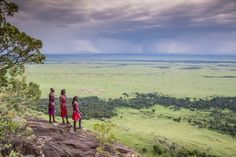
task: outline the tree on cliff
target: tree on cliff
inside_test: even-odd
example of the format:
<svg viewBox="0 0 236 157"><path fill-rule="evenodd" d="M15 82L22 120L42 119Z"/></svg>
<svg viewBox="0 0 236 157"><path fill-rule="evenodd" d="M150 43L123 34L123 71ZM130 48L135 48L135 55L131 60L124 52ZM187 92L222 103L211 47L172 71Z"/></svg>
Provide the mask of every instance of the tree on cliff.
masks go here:
<svg viewBox="0 0 236 157"><path fill-rule="evenodd" d="M39 40L29 36L26 33L19 31L19 29L12 25L6 20L6 16L13 16L15 12L19 11L18 10L18 6L16 4L9 2L5 0L0 0L0 83L1 87L5 87L8 85L9 81L9 77L15 77L23 73L24 71L24 64L29 63L43 63L45 56L41 54L40 49L41 47L42 49L42 42Z"/></svg>
<svg viewBox="0 0 236 157"><path fill-rule="evenodd" d="M25 69L24 65L33 63L40 64L45 60L45 56L41 54L40 50L42 47L42 42L39 40L32 37L21 31L16 27L9 23L6 18L8 16L13 16L18 10L18 6L14 3L10 2L6 0L0 0L0 155L9 155L11 152L11 143L15 138L25 134L27 132L27 128L24 124L24 120L23 113L26 113L27 109L26 105L31 105L38 100L39 100L41 93L39 89L39 85L32 82L27 83L23 74L24 74Z"/></svg>

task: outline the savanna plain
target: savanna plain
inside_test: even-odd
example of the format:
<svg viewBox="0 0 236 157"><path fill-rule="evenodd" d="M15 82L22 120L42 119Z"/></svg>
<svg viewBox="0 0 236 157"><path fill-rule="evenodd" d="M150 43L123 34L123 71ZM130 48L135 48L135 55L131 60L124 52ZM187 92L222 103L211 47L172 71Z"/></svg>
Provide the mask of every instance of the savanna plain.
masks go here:
<svg viewBox="0 0 236 157"><path fill-rule="evenodd" d="M236 98L236 63L226 62L214 62L210 63L204 62L159 62L137 61L80 61L75 63L60 63L37 65L27 65L26 72L26 77L28 82L32 81L39 84L42 92L42 101L36 109L42 112L42 116L47 118L47 99L50 87L55 88L57 97L59 97L61 89L66 89L68 98L78 95L81 102L81 109L85 116L83 123L85 129L93 130L94 123L101 123L106 119L110 121L114 124L112 131L115 136L117 141L131 147L143 156L226 156L231 157L236 156L236 112L235 108ZM58 113L57 121L60 121L59 112ZM71 110L71 104L67 103L70 110ZM57 101L57 109L59 109L59 104ZM109 107L109 105L114 105L114 107ZM195 107L198 105L202 107Z"/></svg>

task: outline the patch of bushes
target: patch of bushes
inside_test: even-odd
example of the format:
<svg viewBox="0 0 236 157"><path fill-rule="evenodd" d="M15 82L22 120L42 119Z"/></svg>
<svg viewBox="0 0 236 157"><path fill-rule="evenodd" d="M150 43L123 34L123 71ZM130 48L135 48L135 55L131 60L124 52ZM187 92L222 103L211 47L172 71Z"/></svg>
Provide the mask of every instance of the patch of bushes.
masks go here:
<svg viewBox="0 0 236 157"><path fill-rule="evenodd" d="M156 144L152 146L153 149L153 153L156 155L160 155L166 152L162 149L164 148L162 148L158 145Z"/></svg>
<svg viewBox="0 0 236 157"><path fill-rule="evenodd" d="M205 127L234 136L236 136L235 125L236 127L236 119L235 115L236 107L236 97L214 97L210 99L195 99L191 100L190 98L182 98L180 99L155 93L150 93L144 94L140 93L136 93L135 92L136 96L129 99L127 94L122 94L125 96L120 98L104 100L98 97L94 96L79 98L80 105L80 109L83 113L85 119L96 118L94 119L110 118L117 115L113 110L118 107L129 107L137 109L148 108L157 104L165 106L175 106L170 108L174 110L180 110L181 107L190 109L191 111L195 111L196 109L201 110L208 110L208 112L210 107L214 110L219 110L228 109L232 111L233 117L230 117L225 114L215 112L210 115L217 123L206 121L196 119L188 118L187 122L200 127ZM48 104L48 99L41 99L40 103L35 106L29 106L32 108L43 112L47 114L48 110L47 108ZM140 111L145 117L150 118L154 115L155 109L150 110L144 110ZM69 112L72 111L71 107L71 103L72 99L68 98L68 102ZM172 119L177 122L185 119L177 118L167 117L165 118ZM55 107L60 114L59 107L59 103L57 103L58 107ZM217 120L217 116L221 118L221 120Z"/></svg>
<svg viewBox="0 0 236 157"><path fill-rule="evenodd" d="M177 143L171 142L167 139L163 137L157 136L151 139L152 148L153 150L153 154L156 156L160 156L177 157L192 157L190 156L197 157L217 157L214 155L208 154L208 153L197 150L196 149L192 150L186 148L183 146L175 144Z"/></svg>
<svg viewBox="0 0 236 157"><path fill-rule="evenodd" d="M14 151L15 148L14 148L12 144L13 144L15 139L25 138L32 134L32 133L31 129L27 127L26 122L26 120L22 117L18 115L15 111L6 111L6 110L1 108L0 119L0 157L1 155L6 156L19 156L19 153ZM4 105L0 106L3 107Z"/></svg>
<svg viewBox="0 0 236 157"><path fill-rule="evenodd" d="M174 121L179 122L181 121L181 118L179 117L177 118L173 118Z"/></svg>
<svg viewBox="0 0 236 157"><path fill-rule="evenodd" d="M148 149L146 148L142 148L142 152L145 153L149 152L148 151Z"/></svg>
<svg viewBox="0 0 236 157"><path fill-rule="evenodd" d="M112 122L108 121L103 122L94 124L93 128L99 140L102 145L109 144L115 141L116 139L113 133L111 132L113 127L115 126Z"/></svg>

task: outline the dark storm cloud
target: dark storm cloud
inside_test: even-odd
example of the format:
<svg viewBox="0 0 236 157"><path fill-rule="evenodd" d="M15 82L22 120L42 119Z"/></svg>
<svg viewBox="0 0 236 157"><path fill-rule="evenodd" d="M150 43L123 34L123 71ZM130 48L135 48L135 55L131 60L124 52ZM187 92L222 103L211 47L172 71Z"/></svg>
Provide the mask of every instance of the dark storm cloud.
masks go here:
<svg viewBox="0 0 236 157"><path fill-rule="evenodd" d="M145 5L132 9L133 3L129 3L128 0L126 4L115 7L113 7L112 1L104 1L111 7L108 7L103 10L91 10L94 8L86 8L86 2L82 0L74 1L76 0L68 1L58 1L53 0L49 1L29 0L17 0L16 2L21 8L24 13L29 15L33 19L39 20L60 26L61 25L81 24L92 20L100 23L95 26L105 30L103 33L107 31L114 31L113 35L119 34L123 32L128 33L132 33L136 36L137 32L150 30L151 32L160 30L166 32L171 31L171 33L182 30L188 32L209 30L214 31L227 31L235 30L236 26L236 1L232 0L221 0L207 1L203 3L195 4L189 3L171 6L164 10L158 10L158 7L151 10ZM148 19L138 20L139 17L146 17ZM157 1L156 5L162 4ZM93 3L92 1L88 1L87 3ZM93 6L97 8L102 6Z"/></svg>
<svg viewBox="0 0 236 157"><path fill-rule="evenodd" d="M75 23L82 22L83 22L89 19L88 18L85 14L77 12L72 8L68 6L65 5L67 4L51 4L46 1L44 2L37 0L17 0L16 2L20 7L20 12L25 14L29 16L30 18L30 20L38 20L44 22L49 22L55 25L59 25L57 26L63 25L63 26Z"/></svg>
<svg viewBox="0 0 236 157"><path fill-rule="evenodd" d="M201 4L197 5L184 5L176 7L170 8L158 14L154 14L149 20L139 21L131 20L138 16L134 14L130 20L130 17L122 20L123 21L116 21L110 25L106 27L107 29L112 28L118 31L108 32L108 34L102 31L101 35L105 35L114 36L121 38L125 37L128 38L135 38L140 36L146 38L154 38L179 36L181 34L189 33L194 35L194 34L214 32L230 32L236 30L236 1L213 1L215 2Z"/></svg>
<svg viewBox="0 0 236 157"><path fill-rule="evenodd" d="M192 36L192 38L202 35L206 35L210 33L218 33L229 34L236 31L236 0L192 0L188 1L180 0L175 1L157 0L145 0L147 1L133 0L116 1L106 0L24 0L14 0L20 6L21 10L16 23L24 27L22 23L26 21L37 21L38 28L43 27L47 27L47 25L53 25L54 31L62 27L67 29L65 33L71 33L71 37L66 40L73 41L82 38L88 40L94 40L98 38L105 38L123 40L133 43L142 43L148 40L164 40L168 39L171 41L181 38L183 36ZM83 45L90 46L95 50L94 46L83 40ZM147 47L147 45L141 45L141 47ZM223 36L227 39L226 35Z"/></svg>

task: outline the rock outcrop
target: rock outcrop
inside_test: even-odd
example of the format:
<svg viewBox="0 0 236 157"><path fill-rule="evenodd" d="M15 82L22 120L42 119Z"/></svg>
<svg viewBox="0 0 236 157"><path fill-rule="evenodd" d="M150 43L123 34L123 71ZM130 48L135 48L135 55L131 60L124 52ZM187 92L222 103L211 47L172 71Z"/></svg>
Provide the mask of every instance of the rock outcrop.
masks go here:
<svg viewBox="0 0 236 157"><path fill-rule="evenodd" d="M14 145L16 149L20 151L22 155L29 156L55 157L105 157L109 156L126 157L135 157L139 156L130 149L125 146L116 143L111 145L101 146L95 135L90 131L83 130L79 130L76 132L72 131L71 125L62 125L58 124L50 125L47 121L39 119L30 119L27 124L32 128L34 136L33 140L23 139L16 139Z"/></svg>

